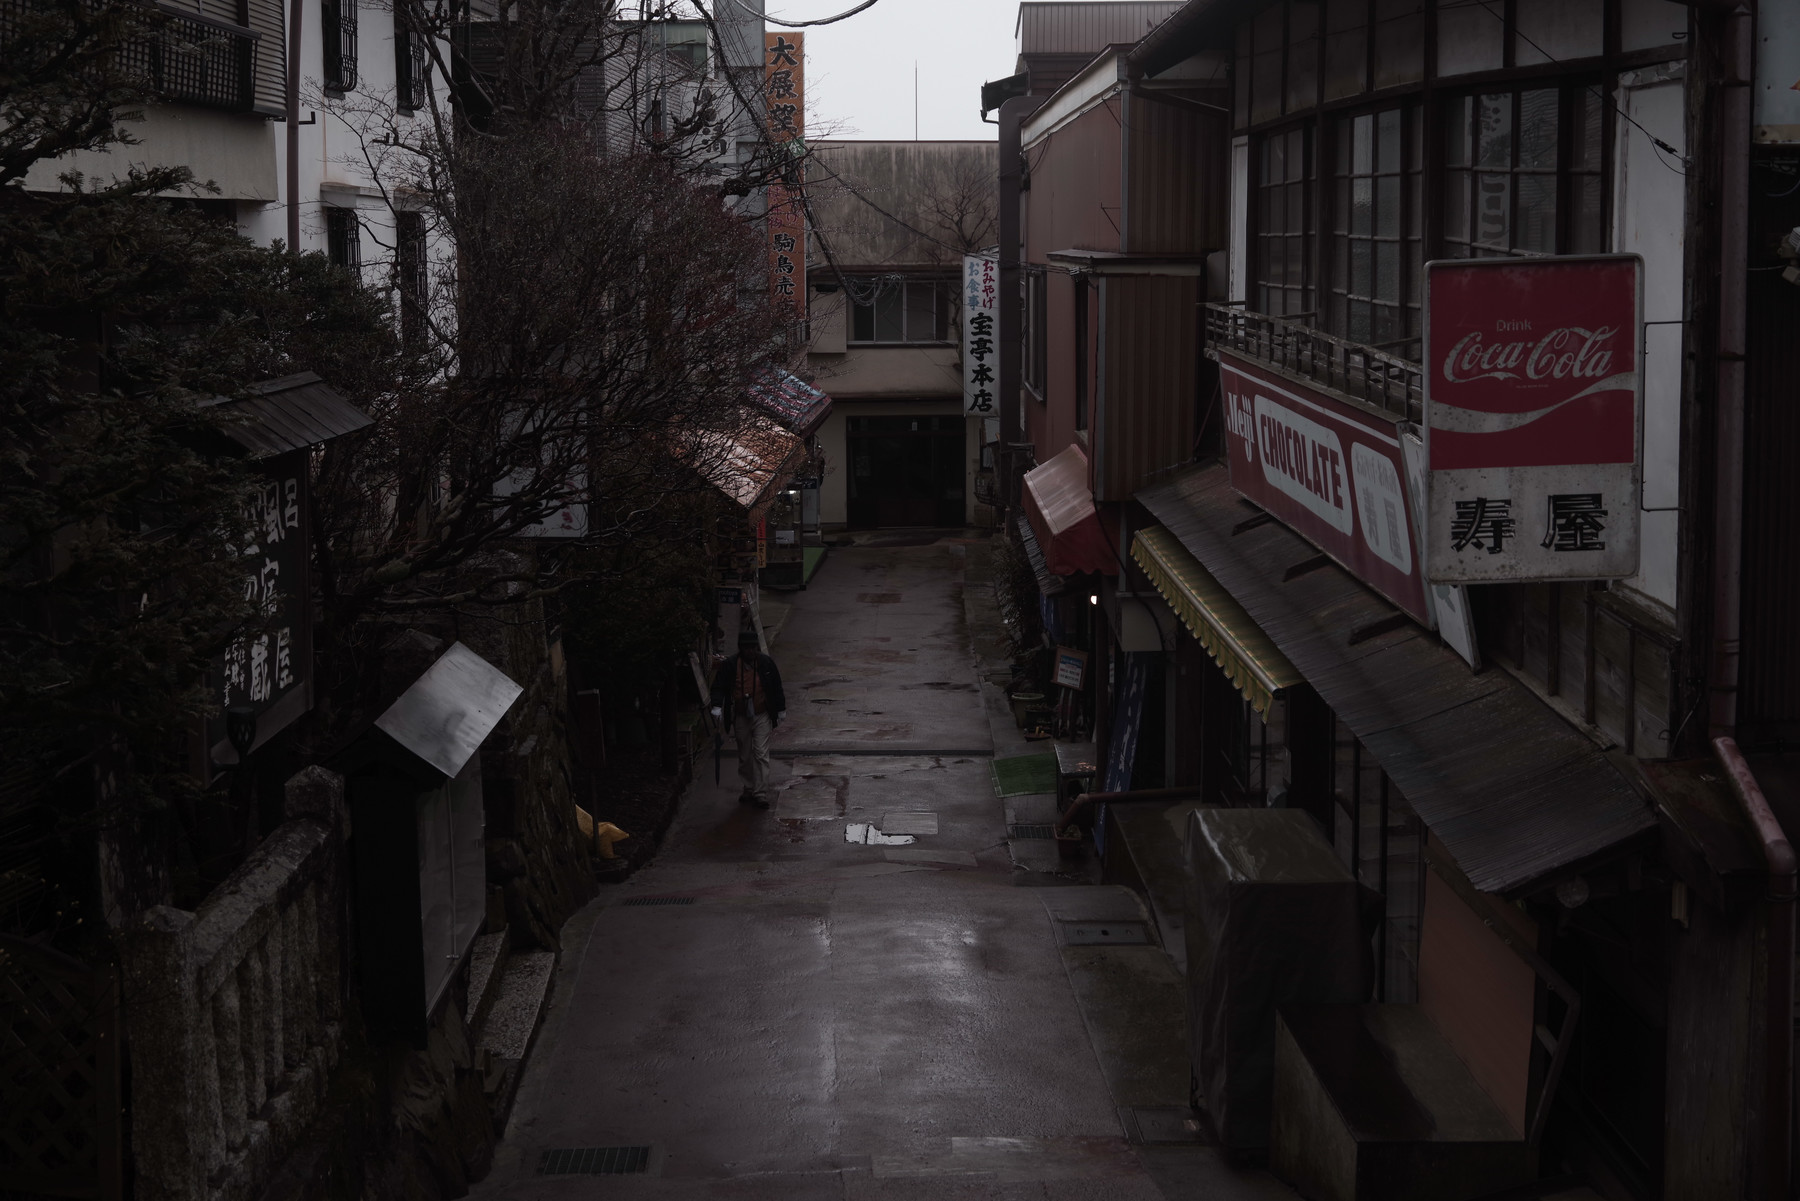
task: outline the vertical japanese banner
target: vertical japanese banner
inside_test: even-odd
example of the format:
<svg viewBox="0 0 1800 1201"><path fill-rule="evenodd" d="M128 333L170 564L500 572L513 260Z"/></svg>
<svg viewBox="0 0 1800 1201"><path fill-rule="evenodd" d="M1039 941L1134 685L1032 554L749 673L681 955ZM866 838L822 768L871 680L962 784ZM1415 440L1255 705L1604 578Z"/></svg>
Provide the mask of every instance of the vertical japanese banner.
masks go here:
<svg viewBox="0 0 1800 1201"><path fill-rule="evenodd" d="M1641 260L1636 254L1552 258L1437 261L1426 265L1425 412L1428 489L1426 550L1428 576L1435 584L1616 578L1635 574L1639 557L1639 456L1643 388Z"/></svg>
<svg viewBox="0 0 1800 1201"><path fill-rule="evenodd" d="M777 152L788 155L780 183L771 183L766 190L772 302L788 309L791 322L803 322L807 315L806 265L806 226L802 192L802 157L804 153L804 35L797 32L766 32L763 92L767 133Z"/></svg>
<svg viewBox="0 0 1800 1201"><path fill-rule="evenodd" d="M235 761L226 735L225 710L233 706L249 706L257 716L259 745L310 707L311 642L307 606L310 553L306 520L308 480L307 451L297 451L262 461L263 477L250 494L247 513L253 537L242 556L244 598L255 606L256 615L212 665L213 698L219 709L206 720L205 739L214 764Z"/></svg>
<svg viewBox="0 0 1800 1201"><path fill-rule="evenodd" d="M965 416L991 416L997 413L997 317L998 273L996 259L980 256L964 256L962 287L962 354Z"/></svg>

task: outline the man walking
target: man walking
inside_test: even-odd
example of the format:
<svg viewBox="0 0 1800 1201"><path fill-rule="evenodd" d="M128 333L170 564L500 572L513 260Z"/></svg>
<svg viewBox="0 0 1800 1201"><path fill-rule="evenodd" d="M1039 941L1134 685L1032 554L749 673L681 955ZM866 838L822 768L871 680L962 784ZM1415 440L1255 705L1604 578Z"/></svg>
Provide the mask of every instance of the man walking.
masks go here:
<svg viewBox="0 0 1800 1201"><path fill-rule="evenodd" d="M712 684L712 713L717 719L728 706L738 749L738 766L744 785L738 801L765 810L769 808L768 787L770 763L769 742L772 731L785 715L785 696L778 668L771 657L761 653L756 630L746 625L739 635L739 655L720 664Z"/></svg>

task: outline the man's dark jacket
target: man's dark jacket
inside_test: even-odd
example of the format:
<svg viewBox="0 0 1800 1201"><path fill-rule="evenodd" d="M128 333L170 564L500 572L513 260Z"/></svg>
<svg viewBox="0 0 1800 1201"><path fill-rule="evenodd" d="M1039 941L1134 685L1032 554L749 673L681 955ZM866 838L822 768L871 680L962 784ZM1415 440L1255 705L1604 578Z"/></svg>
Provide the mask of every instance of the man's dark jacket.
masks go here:
<svg viewBox="0 0 1800 1201"><path fill-rule="evenodd" d="M774 724L777 715L786 711L785 694L777 665L771 656L759 653L756 657L756 670L759 676L771 723ZM712 684L711 705L730 711L732 692L735 684L741 656L733 656L725 661L716 671Z"/></svg>

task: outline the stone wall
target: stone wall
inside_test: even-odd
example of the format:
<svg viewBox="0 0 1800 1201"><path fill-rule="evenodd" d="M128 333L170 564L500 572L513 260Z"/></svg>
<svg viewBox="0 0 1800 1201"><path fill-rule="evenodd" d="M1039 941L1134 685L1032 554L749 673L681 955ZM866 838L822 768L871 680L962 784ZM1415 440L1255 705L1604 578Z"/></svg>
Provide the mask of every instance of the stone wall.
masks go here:
<svg viewBox="0 0 1800 1201"><path fill-rule="evenodd" d="M464 608L456 616L454 635L525 689L492 737L483 758L483 784L486 801L489 887L499 888L515 946L531 945L558 951L558 932L565 921L593 895L594 883L586 849L579 839L569 740L568 685L559 645L549 641L542 600L530 600L484 609ZM494 553L469 566L470 573L535 577L534 548Z"/></svg>

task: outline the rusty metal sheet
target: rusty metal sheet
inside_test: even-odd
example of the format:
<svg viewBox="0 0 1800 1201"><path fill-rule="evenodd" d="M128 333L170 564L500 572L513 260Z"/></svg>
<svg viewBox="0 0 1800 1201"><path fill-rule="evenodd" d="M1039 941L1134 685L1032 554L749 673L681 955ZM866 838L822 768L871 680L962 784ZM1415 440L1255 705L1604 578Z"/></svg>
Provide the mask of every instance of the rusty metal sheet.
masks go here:
<svg viewBox="0 0 1800 1201"><path fill-rule="evenodd" d="M1294 573L1289 569L1316 559L1316 549L1278 521L1254 521L1257 511L1232 492L1222 468L1191 469L1136 498L1223 584L1371 752L1477 889L1513 893L1565 865L1588 858L1655 827L1656 817L1637 791L1596 746L1518 682L1498 671L1473 676L1455 653L1411 623L1352 642L1351 637L1393 616L1394 608L1333 563Z"/></svg>

